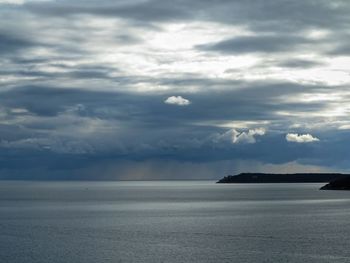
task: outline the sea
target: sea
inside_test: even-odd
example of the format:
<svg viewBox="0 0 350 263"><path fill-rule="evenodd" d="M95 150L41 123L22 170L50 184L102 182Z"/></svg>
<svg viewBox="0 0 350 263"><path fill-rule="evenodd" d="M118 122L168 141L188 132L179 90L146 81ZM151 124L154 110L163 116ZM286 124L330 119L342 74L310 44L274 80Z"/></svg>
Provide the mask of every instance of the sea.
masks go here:
<svg viewBox="0 0 350 263"><path fill-rule="evenodd" d="M58 182L0 181L0 263L54 263L145 262L149 263L166 262L295 262L346 262L350 262L350 191L318 191L322 184L217 184L213 181L158 181L136 182L82 182L72 181Z"/></svg>

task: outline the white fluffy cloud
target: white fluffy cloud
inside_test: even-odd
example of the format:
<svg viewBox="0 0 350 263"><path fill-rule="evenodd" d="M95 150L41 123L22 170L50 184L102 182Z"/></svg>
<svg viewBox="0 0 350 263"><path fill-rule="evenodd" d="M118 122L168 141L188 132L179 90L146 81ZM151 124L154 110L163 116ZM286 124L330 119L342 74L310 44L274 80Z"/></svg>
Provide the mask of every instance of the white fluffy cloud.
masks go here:
<svg viewBox="0 0 350 263"><path fill-rule="evenodd" d="M186 106L190 104L191 102L187 99L186 99L181 96L170 96L172 97L168 97L164 102L164 103L169 104L177 105L182 106Z"/></svg>
<svg viewBox="0 0 350 263"><path fill-rule="evenodd" d="M255 136L261 136L265 134L266 132L267 131L263 128L256 128L258 129L253 129L249 130L246 132L238 132L235 130L234 129L235 133L233 133L232 140L233 143L255 143L256 141Z"/></svg>
<svg viewBox="0 0 350 263"><path fill-rule="evenodd" d="M228 141L234 144L243 143L255 143L256 141L256 136L261 136L265 134L266 130L263 128L257 128L255 129L251 129L247 131L240 132L235 129L231 129L225 133L221 134L215 138L215 142L221 142L223 141L228 142Z"/></svg>
<svg viewBox="0 0 350 263"><path fill-rule="evenodd" d="M286 136L286 140L290 142L303 143L307 143L319 141L319 139L318 138L313 136L309 134L300 134L300 135L296 133L288 133Z"/></svg>

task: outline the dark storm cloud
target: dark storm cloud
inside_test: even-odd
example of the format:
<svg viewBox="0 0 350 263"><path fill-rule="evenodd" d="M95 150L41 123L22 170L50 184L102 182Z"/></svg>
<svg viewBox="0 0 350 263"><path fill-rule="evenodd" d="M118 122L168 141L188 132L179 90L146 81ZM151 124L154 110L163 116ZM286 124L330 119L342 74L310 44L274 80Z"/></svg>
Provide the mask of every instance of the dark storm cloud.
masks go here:
<svg viewBox="0 0 350 263"><path fill-rule="evenodd" d="M228 141L216 143L211 139L213 135L226 132L228 128L221 128L203 125L196 125L196 122L244 120L276 120L275 111L297 109L304 112L318 110L325 105L318 103L291 103L283 105L277 102L279 96L306 89L308 87L284 84L271 85L270 92L273 96L263 93L261 84L249 89L240 89L235 91L207 92L199 94L180 94L195 102L188 107L180 109L164 104L163 100L170 94L153 94L148 95L128 93L79 90L48 87L22 87L1 93L0 103L6 107L26 109L30 112L13 113L9 110L9 115L19 114L28 115L37 118L28 123L2 127L0 131L2 154L7 158L24 158L28 152L33 151L34 155L24 162L29 165L33 161L32 167L51 167L51 163L68 170L66 165L76 159L80 160L74 170L84 165L85 155L89 156L85 165L103 162L104 159L144 161L150 159L192 162L210 162L240 158L256 159L277 163L294 160L299 156L309 157L312 152L298 149L281 154L287 146L283 134L277 133L259 139L255 145L239 144L235 145ZM125 132L117 135L110 134L104 135L97 133L86 139L80 138L81 134L75 132L75 128L81 125L77 118L65 120L67 112L71 116L80 116L86 120L107 120L116 132L120 121ZM52 136L64 128L68 135L62 137ZM51 121L42 118L53 118L57 118Z"/></svg>
<svg viewBox="0 0 350 263"><path fill-rule="evenodd" d="M49 80L50 79L100 79L108 80L118 82L129 82L124 77L118 76L112 76L112 74L120 73L118 69L114 67L101 66L97 65L87 65L71 66L63 64L57 63L51 63L56 60L54 58L38 59L24 59L20 57L15 57L11 56L7 58L13 63L14 67L9 69L5 68L0 70L0 75L6 76L7 75L16 75L20 77L29 77L45 79ZM44 67L40 69L38 68L42 65L48 65L51 67L56 69L56 71L47 72Z"/></svg>
<svg viewBox="0 0 350 263"><path fill-rule="evenodd" d="M17 51L32 47L35 45L34 43L28 40L27 40L15 35L0 31L0 54L6 54Z"/></svg>
<svg viewBox="0 0 350 263"><path fill-rule="evenodd" d="M118 42L118 43L128 45L137 44L142 42L142 39L139 37L134 35L128 34L120 34L115 37Z"/></svg>
<svg viewBox="0 0 350 263"><path fill-rule="evenodd" d="M81 70L71 71L64 73L49 73L49 72L30 69L26 70L0 70L0 75L13 75L29 77L44 78L53 78L57 79L61 78L82 79L112 79L109 75L104 72L99 71L87 70Z"/></svg>
<svg viewBox="0 0 350 263"><path fill-rule="evenodd" d="M116 103L121 99L118 93L113 93L93 92L77 89L47 87L27 86L25 87L21 87L7 91L2 93L0 100L2 104L8 107L19 108L24 108L35 114L43 116L54 116L65 110L69 106L73 106L78 103L109 105L105 99L108 99L109 103Z"/></svg>
<svg viewBox="0 0 350 263"><path fill-rule="evenodd" d="M235 37L231 39L227 39L216 43L200 45L196 47L200 50L215 51L226 53L233 53L240 54L244 53L265 52L269 53L278 52L290 52L298 48L303 44L311 43L307 39L300 37L296 36L278 35L268 35L264 36L247 36Z"/></svg>
<svg viewBox="0 0 350 263"><path fill-rule="evenodd" d="M88 1L83 4L79 2L61 1L62 2L30 3L26 3L26 8L39 14L62 16L80 14L89 14L103 16L110 16L143 21L164 21L180 19L190 15L188 11L183 5L178 5L165 1L131 1L125 4L112 1L102 1L98 2L92 1Z"/></svg>
<svg viewBox="0 0 350 263"><path fill-rule="evenodd" d="M85 155L87 154L61 154L45 150L36 150L30 149L26 150L10 149L1 151L0 161L2 169L1 178L14 179L92 179L121 179L125 175L122 171L124 166L129 162L129 168L133 167L136 168L147 160L154 160L154 165L159 166L171 160L178 162L177 168L182 166L186 168L183 171L179 170L179 175L172 177L166 173L161 175L157 174L160 178L186 178L183 173L187 170L185 163L190 162L193 164L207 162L208 168L213 163L220 162L224 160L241 159L251 160L258 159L262 161L276 164L280 164L298 159L305 160L309 159L316 164L315 153L320 149L312 145L304 145L297 147L285 143L282 135L275 135L267 137L255 144L229 146L217 148L209 144L204 145L199 148L191 147L182 147L173 143L172 146L163 143L163 147L158 147L157 149L144 151L141 149L133 153L125 154L118 154L118 151L110 152L103 154ZM333 146L332 152L340 157L343 150ZM114 168L109 173L104 174L106 166L114 163ZM210 178L218 178L222 176L220 166L216 168L216 176ZM94 167L92 175L87 172ZM344 161L344 157L336 161ZM147 164L142 168L147 170ZM131 175L130 179L134 178L135 174ZM18 169L18 162L22 165ZM97 172L100 177L95 177Z"/></svg>
<svg viewBox="0 0 350 263"><path fill-rule="evenodd" d="M230 24L240 24L247 25L258 30L271 31L292 29L297 31L312 27L331 28L336 27L341 28L346 27L349 21L348 14L349 10L349 6L346 1L324 1L326 0L314 1L310 0L297 2L288 0L282 1L267 0L241 1L222 0L218 1L199 0L189 1L178 0L172 1L166 1L155 0L151 1L131 1L127 3L120 3L113 1L99 1L98 3L94 1L74 2L68 1L52 2L26 3L25 7L39 14L56 15L89 14L94 15L119 17L147 22L157 21L194 20L200 20L215 21Z"/></svg>
<svg viewBox="0 0 350 263"><path fill-rule="evenodd" d="M325 28L330 28L337 27L341 28L346 27L349 19L347 15L350 6L344 1L336 1L332 2L326 1L290 1L258 0L256 1L227 1L217 8L212 9L211 15L220 21L228 23L234 23L247 24L252 28L260 31L275 32L281 32L300 31L314 27ZM233 16L231 12L235 12Z"/></svg>
<svg viewBox="0 0 350 263"><path fill-rule="evenodd" d="M126 121L140 127L149 128L156 127L160 130L178 126L180 127L198 129L192 122L216 120L267 119L274 119L276 110L292 110L296 108L300 111L305 112L320 109L326 105L318 103L286 103L282 105L277 100L281 96L303 91L308 88L311 93L314 87L283 84L276 84L265 87L259 86L228 91L210 91L198 94L181 94L194 102L190 107L183 108L171 107L163 102L171 93L149 95L129 93L98 91L91 91L79 89L27 86L9 90L1 93L0 101L1 105L10 109L23 109L38 116L56 116L73 108L75 114L89 117L109 120L110 119ZM269 94L263 91L268 88ZM83 107L76 108L77 105L83 105ZM207 133L204 130L199 132Z"/></svg>
<svg viewBox="0 0 350 263"><path fill-rule="evenodd" d="M324 63L317 61L308 60L300 59L292 59L288 60L282 61L276 64L277 66L289 68L298 68L302 69L311 68L313 67L325 65Z"/></svg>
<svg viewBox="0 0 350 263"><path fill-rule="evenodd" d="M173 93L151 94L140 94L121 92L96 91L73 88L66 88L31 86L18 87L1 93L0 102L4 106L16 108L24 108L35 114L45 116L54 116L72 106L79 104L85 105L90 114L94 117L105 118L136 119L139 123L146 122L158 125L163 122L167 124L190 123L194 121L217 120L231 120L239 117L245 119L267 119L274 118L274 113L281 110L296 110L304 112L319 110L327 105L317 102L311 103L280 103L280 97L307 92L311 94L322 91L327 91L329 87L309 85L298 85L290 83L244 83L238 88L231 90L211 90L195 94L179 94L193 101L190 107L181 109L170 107L162 102ZM199 83L208 85L217 85L212 80L201 79ZM229 80L226 85L232 85ZM220 81L218 85L225 85Z"/></svg>

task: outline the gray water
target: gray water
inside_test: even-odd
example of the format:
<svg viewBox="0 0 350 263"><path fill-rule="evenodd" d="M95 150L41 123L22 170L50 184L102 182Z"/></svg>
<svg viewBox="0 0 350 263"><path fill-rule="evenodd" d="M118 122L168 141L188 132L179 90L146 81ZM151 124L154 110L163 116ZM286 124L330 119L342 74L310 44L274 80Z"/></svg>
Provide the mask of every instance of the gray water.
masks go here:
<svg viewBox="0 0 350 263"><path fill-rule="evenodd" d="M0 182L0 262L32 263L129 262L269 262L350 262L350 192L342 191L319 191L320 184L270 184L218 185L211 181L147 182L6 182Z"/></svg>

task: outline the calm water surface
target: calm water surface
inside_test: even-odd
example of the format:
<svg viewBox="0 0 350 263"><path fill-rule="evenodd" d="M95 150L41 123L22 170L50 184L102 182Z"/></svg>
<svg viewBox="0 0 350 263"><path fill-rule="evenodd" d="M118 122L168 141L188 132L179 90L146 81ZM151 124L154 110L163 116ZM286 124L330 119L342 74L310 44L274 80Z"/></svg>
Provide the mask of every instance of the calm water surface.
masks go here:
<svg viewBox="0 0 350 263"><path fill-rule="evenodd" d="M2 181L0 185L0 262L13 263L39 263L140 262L271 262L350 262L350 192L342 191L319 191L320 184L272 184L218 185L211 181L146 182L16 182Z"/></svg>

